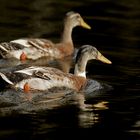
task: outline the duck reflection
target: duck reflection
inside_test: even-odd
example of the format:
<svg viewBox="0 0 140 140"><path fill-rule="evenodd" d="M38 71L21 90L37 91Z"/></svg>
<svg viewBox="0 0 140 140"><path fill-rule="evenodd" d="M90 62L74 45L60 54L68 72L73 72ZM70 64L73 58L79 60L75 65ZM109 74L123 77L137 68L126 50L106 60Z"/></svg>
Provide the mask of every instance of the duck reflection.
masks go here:
<svg viewBox="0 0 140 140"><path fill-rule="evenodd" d="M77 99L78 99L79 106L80 110L78 115L79 121L79 126L84 128L91 127L95 124L99 123L100 119L100 115L98 111L101 110L105 110L109 109L108 105L108 101L98 101L98 102L93 104L91 103L89 104L85 103L85 98L84 94L79 94Z"/></svg>

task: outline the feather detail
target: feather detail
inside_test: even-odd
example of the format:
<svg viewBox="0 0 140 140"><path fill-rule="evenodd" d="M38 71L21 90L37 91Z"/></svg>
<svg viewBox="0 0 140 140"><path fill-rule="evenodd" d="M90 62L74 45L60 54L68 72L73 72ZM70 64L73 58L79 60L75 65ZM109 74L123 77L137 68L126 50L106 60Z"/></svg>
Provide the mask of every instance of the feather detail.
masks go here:
<svg viewBox="0 0 140 140"><path fill-rule="evenodd" d="M0 72L0 76L1 76L3 80L12 85L14 85L14 83L9 80L6 76L5 74L4 76L4 74Z"/></svg>

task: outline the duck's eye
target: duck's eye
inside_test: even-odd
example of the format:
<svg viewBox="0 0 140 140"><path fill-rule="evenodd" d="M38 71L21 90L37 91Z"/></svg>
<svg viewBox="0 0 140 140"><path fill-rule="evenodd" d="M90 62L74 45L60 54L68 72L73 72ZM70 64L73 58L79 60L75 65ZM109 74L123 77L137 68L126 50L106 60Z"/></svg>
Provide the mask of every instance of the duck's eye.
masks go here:
<svg viewBox="0 0 140 140"><path fill-rule="evenodd" d="M78 15L76 15L76 19L80 19L80 16Z"/></svg>

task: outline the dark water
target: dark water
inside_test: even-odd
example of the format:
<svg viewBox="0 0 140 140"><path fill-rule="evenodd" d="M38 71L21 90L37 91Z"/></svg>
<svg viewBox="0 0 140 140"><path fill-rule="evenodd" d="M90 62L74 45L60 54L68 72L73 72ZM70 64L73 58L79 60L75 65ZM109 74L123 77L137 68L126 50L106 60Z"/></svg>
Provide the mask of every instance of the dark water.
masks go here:
<svg viewBox="0 0 140 140"><path fill-rule="evenodd" d="M131 1L127 0L120 0L116 1L110 0L88 0L80 2L80 0L76 1L57 0L15 0L11 1L5 0L0 0L0 41L2 42L24 37L40 37L58 41L63 27L63 18L66 12L73 10L79 12L85 20L85 21L91 25L92 30L86 30L79 27L76 27L73 32L73 39L74 43L77 48L84 44L90 44L94 45L108 58L114 63L112 65L108 65L93 61L89 61L87 68L87 77L110 86L102 91L96 92L93 88L94 82L92 79L89 84L90 88L83 93L79 94L69 90L58 90L57 92L53 90L44 95L44 101L39 100L40 95L42 98L42 92L37 96L32 103L24 101L22 98L23 94L21 91L7 90L0 92L0 139L39 139L43 140L54 139L74 139L75 137L89 139L99 139L102 137L106 139L117 140L136 140L140 139L140 82L140 70L139 66L140 60L140 53L139 49L140 41L140 0L135 0ZM20 63L14 60L7 62L9 61L0 60L1 68ZM46 60L40 60L42 64ZM55 67L58 64L53 62Z"/></svg>

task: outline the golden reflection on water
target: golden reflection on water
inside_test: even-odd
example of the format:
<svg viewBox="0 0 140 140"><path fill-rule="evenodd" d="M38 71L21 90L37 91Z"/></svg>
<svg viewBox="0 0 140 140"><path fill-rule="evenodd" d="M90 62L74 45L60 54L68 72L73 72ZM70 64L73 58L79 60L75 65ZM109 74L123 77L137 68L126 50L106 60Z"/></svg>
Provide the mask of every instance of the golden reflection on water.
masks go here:
<svg viewBox="0 0 140 140"><path fill-rule="evenodd" d="M78 100L80 110L78 116L79 122L79 126L84 128L88 128L93 126L94 124L99 123L100 119L100 114L96 111L99 110L105 110L109 109L108 104L108 102L106 101L100 101L95 104L85 104L85 98L84 94L78 94L77 97L77 102Z"/></svg>
<svg viewBox="0 0 140 140"><path fill-rule="evenodd" d="M16 113L23 114L37 114L40 112L46 112L50 110L54 111L59 112L59 108L61 110L63 107L68 106L74 106L75 110L76 108L78 109L77 111L78 127L83 128L87 128L91 127L96 124L99 123L101 118L100 113L101 111L109 109L107 101L100 101L96 103L90 104L86 104L85 101L85 94L83 93L79 93L72 91L74 90L69 90L64 88L62 89L57 89L55 88L47 92L41 93L43 92L37 92L33 94L32 95L32 100L23 100L24 97L26 97L25 93L24 93L20 91L15 92L14 90L5 91L0 97L4 99L0 102L4 105L5 103L5 106L1 107L0 110L1 116L5 116Z"/></svg>

